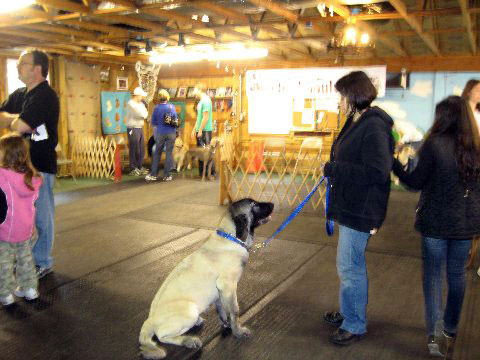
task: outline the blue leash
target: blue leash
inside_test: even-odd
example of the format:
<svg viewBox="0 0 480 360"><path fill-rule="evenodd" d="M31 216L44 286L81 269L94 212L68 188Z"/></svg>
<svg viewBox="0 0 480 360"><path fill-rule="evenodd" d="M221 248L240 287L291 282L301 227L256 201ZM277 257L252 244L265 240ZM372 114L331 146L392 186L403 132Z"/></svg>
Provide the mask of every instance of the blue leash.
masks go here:
<svg viewBox="0 0 480 360"><path fill-rule="evenodd" d="M321 183L326 179L327 183L326 198L326 205L325 216L329 205L330 196L329 195L330 189L329 184L328 177L323 176L320 180L306 197L294 210L288 217L277 229L273 234L262 243L254 246L254 252L269 245L273 238L279 234L298 214L303 208L317 190ZM326 222L326 231L329 236L332 236L334 232L334 221L327 219Z"/></svg>

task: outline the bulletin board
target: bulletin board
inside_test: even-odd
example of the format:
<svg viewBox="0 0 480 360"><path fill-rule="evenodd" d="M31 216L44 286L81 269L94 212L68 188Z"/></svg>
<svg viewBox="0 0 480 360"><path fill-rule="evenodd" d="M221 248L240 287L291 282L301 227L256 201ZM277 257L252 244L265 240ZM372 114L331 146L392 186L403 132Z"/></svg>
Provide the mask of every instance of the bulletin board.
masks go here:
<svg viewBox="0 0 480 360"><path fill-rule="evenodd" d="M125 113L127 104L131 97L130 92L101 92L102 129L103 134L108 135L113 134L126 133Z"/></svg>
<svg viewBox="0 0 480 360"><path fill-rule="evenodd" d="M246 90L248 101L248 129L250 134L286 134L294 130L304 130L309 131L337 128L338 120L338 102L340 97L334 87L337 80L352 71L362 70L369 76L376 87L380 98L385 95L386 72L386 66L373 66L367 67L310 68L306 69L286 69L250 70L246 72Z"/></svg>

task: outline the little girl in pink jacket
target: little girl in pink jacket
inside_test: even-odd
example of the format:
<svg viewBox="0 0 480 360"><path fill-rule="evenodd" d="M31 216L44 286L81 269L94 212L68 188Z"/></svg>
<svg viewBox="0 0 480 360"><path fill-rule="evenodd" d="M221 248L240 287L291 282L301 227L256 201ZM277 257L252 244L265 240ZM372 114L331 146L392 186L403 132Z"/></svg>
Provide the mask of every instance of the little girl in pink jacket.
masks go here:
<svg viewBox="0 0 480 360"><path fill-rule="evenodd" d="M41 177L33 167L30 159L28 142L18 134L14 133L0 137L0 301L5 307L15 302L14 294L18 297L24 297L28 300L36 299L39 295L37 290L38 284L31 249L30 239L32 235L35 216L35 204L42 181ZM16 277L14 273L14 262L16 258Z"/></svg>

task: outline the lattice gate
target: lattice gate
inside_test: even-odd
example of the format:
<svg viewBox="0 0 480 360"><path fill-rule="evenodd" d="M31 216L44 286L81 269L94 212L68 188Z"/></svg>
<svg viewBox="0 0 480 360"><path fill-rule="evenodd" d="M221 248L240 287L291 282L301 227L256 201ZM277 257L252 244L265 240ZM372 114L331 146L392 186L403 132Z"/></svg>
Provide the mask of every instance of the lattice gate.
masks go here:
<svg viewBox="0 0 480 360"><path fill-rule="evenodd" d="M235 200L246 197L251 197L259 201L267 201L275 203L276 209L282 209L293 208L303 201L306 196L322 177L323 164L321 157L321 149L298 149L290 152L280 151L263 151L260 143L251 143L247 149L235 145L231 134L227 133L222 136L220 176L220 203L229 198ZM323 182L303 210L316 213L323 212L325 208L325 196L326 188Z"/></svg>
<svg viewBox="0 0 480 360"><path fill-rule="evenodd" d="M114 140L110 138L106 138L89 136L80 136L75 136L72 154L72 159L75 165L75 170L76 176L81 176L95 178L99 178L114 179L115 165L115 153L117 146Z"/></svg>

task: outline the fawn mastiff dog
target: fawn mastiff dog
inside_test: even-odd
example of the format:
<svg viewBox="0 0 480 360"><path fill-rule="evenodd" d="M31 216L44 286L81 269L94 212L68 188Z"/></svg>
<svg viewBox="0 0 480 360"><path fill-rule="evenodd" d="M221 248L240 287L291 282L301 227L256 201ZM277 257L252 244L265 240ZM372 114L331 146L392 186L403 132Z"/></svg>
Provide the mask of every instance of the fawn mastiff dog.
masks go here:
<svg viewBox="0 0 480 360"><path fill-rule="evenodd" d="M249 255L248 250L253 242L255 228L268 222L274 207L272 203L258 202L248 198L231 203L228 212L221 218L218 229L230 235L233 239L216 234L212 234L201 247L179 263L168 276L154 297L147 320L143 324L139 338L141 352L144 358L151 359L160 359L166 357L166 351L153 340L154 335L162 343L179 345L194 349L202 347L202 343L199 337L184 335L193 326L203 324L203 319L199 316L214 302L221 324L225 327L230 327L234 336L238 338L249 337L250 331L239 323L239 308L237 300L237 286L242 274Z"/></svg>

